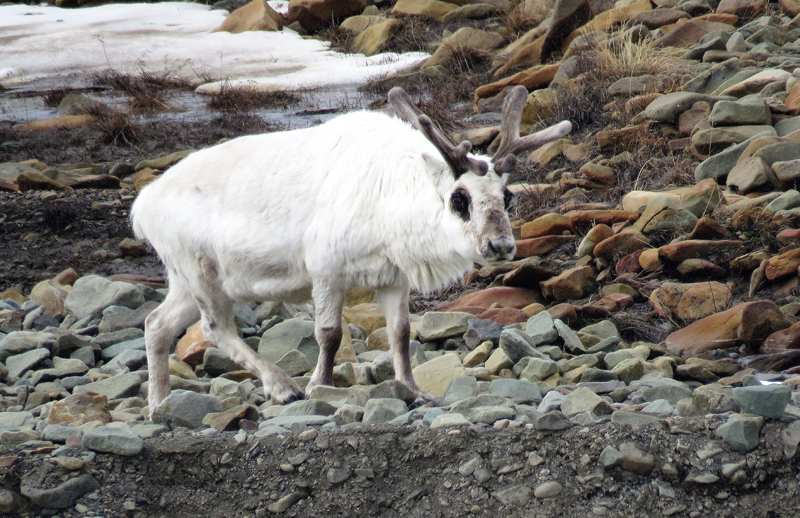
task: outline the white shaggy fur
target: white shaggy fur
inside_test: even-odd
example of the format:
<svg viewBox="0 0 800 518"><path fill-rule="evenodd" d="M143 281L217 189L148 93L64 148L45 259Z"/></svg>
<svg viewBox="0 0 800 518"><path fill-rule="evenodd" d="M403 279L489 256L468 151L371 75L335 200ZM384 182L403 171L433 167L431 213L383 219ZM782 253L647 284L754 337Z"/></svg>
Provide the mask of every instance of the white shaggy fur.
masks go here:
<svg viewBox="0 0 800 518"><path fill-rule="evenodd" d="M512 257L514 249L508 218L502 205L505 180L491 170L483 177L468 172L456 179L435 147L421 133L397 118L374 112L354 112L308 129L243 137L191 154L141 191L130 212L136 236L150 242L166 265L170 286L169 297L147 319L146 336L150 381L150 411L169 393L167 350L178 333L201 316L205 337L262 378L265 393L280 403L302 396L302 392L288 376L253 352L237 335L233 322L232 302L250 300L314 300L317 311L316 330L322 353L309 386L332 383L333 356L341 338L341 310L346 290L354 286L375 289L386 316L398 380L418 392L408 361L408 288L429 292L459 277L475 263ZM450 195L458 188L466 190L471 201L468 222L451 210Z"/></svg>

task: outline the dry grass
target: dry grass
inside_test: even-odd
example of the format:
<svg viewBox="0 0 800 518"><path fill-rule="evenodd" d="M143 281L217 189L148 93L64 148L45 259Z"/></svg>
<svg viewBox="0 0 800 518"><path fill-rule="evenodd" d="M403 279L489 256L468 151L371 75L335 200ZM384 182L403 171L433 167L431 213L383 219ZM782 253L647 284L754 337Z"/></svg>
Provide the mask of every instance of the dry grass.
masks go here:
<svg viewBox="0 0 800 518"><path fill-rule="evenodd" d="M500 33L509 41L514 41L525 33L541 24L545 19L553 6L554 2L550 0L545 1L533 2L527 2L523 1L515 5L507 14Z"/></svg>
<svg viewBox="0 0 800 518"><path fill-rule="evenodd" d="M428 17L422 16L410 16L399 18L401 24L398 30L387 42L382 51L385 52L397 52L399 53L417 51L430 52L429 42L436 41L440 38L440 25L434 20Z"/></svg>
<svg viewBox="0 0 800 518"><path fill-rule="evenodd" d="M40 93L40 97L44 103L46 107L55 108L59 106L62 101L68 94L72 93L73 90L69 88L57 88L46 91Z"/></svg>
<svg viewBox="0 0 800 518"><path fill-rule="evenodd" d="M594 75L597 80L602 80L609 83L622 78L643 75L666 76L664 77L679 76L682 69L683 63L680 58L682 52L678 49L668 48L655 49L650 46L651 41L648 37L640 41L634 41L632 33L628 32L618 37L596 43L593 47L595 64Z"/></svg>
<svg viewBox="0 0 800 518"><path fill-rule="evenodd" d="M341 28L339 25L334 25L329 28L319 35L319 39L331 42L330 43L330 49L342 53L352 53L356 52L353 45L356 35L355 33L349 30Z"/></svg>
<svg viewBox="0 0 800 518"><path fill-rule="evenodd" d="M140 128L134 123L129 115L118 111L105 109L104 107L98 107L95 109L90 109L88 114L95 117L95 121L91 126L100 131L100 136L98 140L102 143L118 146L136 146L142 139Z"/></svg>
<svg viewBox="0 0 800 518"><path fill-rule="evenodd" d="M234 88L224 85L219 93L211 95L205 105L210 109L223 112L245 112L260 109L286 108L301 102L303 98L299 94L287 91L261 91L254 88Z"/></svg>
<svg viewBox="0 0 800 518"><path fill-rule="evenodd" d="M152 73L142 69L138 74L125 74L110 69L96 75L93 82L95 86L103 86L122 92L131 97L130 104L132 111L143 113L163 111L170 109L167 103L167 94L169 90L183 90L192 88L194 84L184 79L170 77L168 73L160 74Z"/></svg>

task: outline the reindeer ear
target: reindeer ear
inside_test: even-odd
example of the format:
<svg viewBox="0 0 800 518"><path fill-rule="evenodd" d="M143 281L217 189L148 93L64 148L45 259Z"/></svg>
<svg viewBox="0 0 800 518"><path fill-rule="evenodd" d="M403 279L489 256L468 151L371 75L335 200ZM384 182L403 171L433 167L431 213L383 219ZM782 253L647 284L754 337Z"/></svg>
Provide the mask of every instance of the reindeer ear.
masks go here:
<svg viewBox="0 0 800 518"><path fill-rule="evenodd" d="M441 157L431 155L427 153L423 152L422 157L425 162L426 168L432 179L437 186L441 186L447 190L453 182L453 176L447 164L443 162Z"/></svg>

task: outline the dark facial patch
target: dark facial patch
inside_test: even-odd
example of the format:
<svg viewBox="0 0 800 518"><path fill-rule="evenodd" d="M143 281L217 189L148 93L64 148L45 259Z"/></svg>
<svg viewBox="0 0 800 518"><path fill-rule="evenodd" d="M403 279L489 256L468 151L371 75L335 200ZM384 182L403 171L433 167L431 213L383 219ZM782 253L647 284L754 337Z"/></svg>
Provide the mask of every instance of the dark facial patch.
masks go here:
<svg viewBox="0 0 800 518"><path fill-rule="evenodd" d="M513 200L513 195L508 189L504 189L503 193L504 199L504 207L507 212L511 204L512 198Z"/></svg>
<svg viewBox="0 0 800 518"><path fill-rule="evenodd" d="M463 188L459 186L452 194L450 200L450 205L453 212L463 219L465 222L470 220L470 207L471 199L468 192Z"/></svg>

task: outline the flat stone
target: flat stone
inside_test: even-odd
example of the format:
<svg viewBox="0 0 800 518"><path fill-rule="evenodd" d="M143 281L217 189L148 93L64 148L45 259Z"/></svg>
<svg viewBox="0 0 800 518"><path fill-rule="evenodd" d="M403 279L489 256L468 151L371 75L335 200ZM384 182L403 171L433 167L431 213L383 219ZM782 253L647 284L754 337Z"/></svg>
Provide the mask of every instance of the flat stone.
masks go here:
<svg viewBox="0 0 800 518"><path fill-rule="evenodd" d="M583 387L576 389L566 396L561 404L561 409L564 414L569 417L582 412L592 411L597 415L611 414L612 410L610 404L587 388Z"/></svg>
<svg viewBox="0 0 800 518"><path fill-rule="evenodd" d="M611 413L611 422L617 424L622 424L630 426L635 429L644 426L655 423L659 423L663 420L655 416L639 413L641 412L634 412L618 410Z"/></svg>
<svg viewBox="0 0 800 518"><path fill-rule="evenodd" d="M586 349L579 337L572 329L559 319L554 319L554 325L559 335L564 342L565 348L570 352L579 354L586 352Z"/></svg>
<svg viewBox="0 0 800 518"><path fill-rule="evenodd" d="M23 477L20 489L20 492L26 497L35 505L46 508L65 509L74 506L78 499L82 496L88 493L99 489L100 485L94 477L87 473L85 473L69 479L55 487L49 488L32 487L27 477Z"/></svg>
<svg viewBox="0 0 800 518"><path fill-rule="evenodd" d="M189 428L203 428L203 420L208 413L223 412L222 404L216 397L187 390L173 390L153 411L153 422L165 424L171 428L182 426Z"/></svg>
<svg viewBox="0 0 800 518"><path fill-rule="evenodd" d="M368 400L364 412L363 422L366 424L377 424L387 422L407 412L409 407L402 400L386 398L377 398Z"/></svg>
<svg viewBox="0 0 800 518"><path fill-rule="evenodd" d="M531 381L542 381L559 372L560 370L557 363L553 360L540 358L531 358L526 367L519 376L519 379Z"/></svg>
<svg viewBox="0 0 800 518"><path fill-rule="evenodd" d="M464 368L458 355L454 353L448 353L431 360L413 369L412 373L420 389L432 396L438 397L443 396L447 387L452 380L466 375Z"/></svg>
<svg viewBox="0 0 800 518"><path fill-rule="evenodd" d="M561 411L553 411L546 413L536 419L533 426L538 430L549 431L561 431L570 428L573 424Z"/></svg>
<svg viewBox="0 0 800 518"><path fill-rule="evenodd" d="M516 363L522 358L528 356L532 356L536 357L541 356L534 348L527 334L515 329L505 329L501 332L499 342L500 348L508 357L512 362Z"/></svg>
<svg viewBox="0 0 800 518"><path fill-rule="evenodd" d="M621 443L619 448L620 452L623 456L623 461L621 465L622 469L642 475L646 474L651 471L655 464L655 460L654 456L639 449L637 445L629 442Z"/></svg>
<svg viewBox="0 0 800 518"><path fill-rule="evenodd" d="M516 401L531 401L537 403L541 402L542 398L541 390L537 384L525 380L505 379L496 379L491 381L490 386L490 393L496 395Z"/></svg>
<svg viewBox="0 0 800 518"><path fill-rule="evenodd" d="M280 360L291 350L296 350L306 355L312 363L316 364L319 353L319 348L314 335L315 325L313 321L297 318L293 318L284 321L266 330L262 336L258 348L258 353L269 362L274 363ZM205 355L209 354L214 349L207 349Z"/></svg>
<svg viewBox="0 0 800 518"><path fill-rule="evenodd" d="M493 493L493 496L503 504L507 506L525 506L531 499L533 491L528 485L520 484Z"/></svg>
<svg viewBox="0 0 800 518"><path fill-rule="evenodd" d="M464 415L456 413L447 413L435 417L430 426L431 429L456 427L473 425Z"/></svg>
<svg viewBox="0 0 800 518"><path fill-rule="evenodd" d="M499 343L500 335L503 330L503 326L490 320L473 318L467 321L467 330L464 334L464 340L468 348L474 349L479 345L487 341L491 342L495 345Z"/></svg>
<svg viewBox="0 0 800 518"><path fill-rule="evenodd" d="M129 456L138 455L143 448L143 442L141 438L127 430L119 428L107 426L103 426L87 430L83 435L83 445L91 450Z"/></svg>
<svg viewBox="0 0 800 518"><path fill-rule="evenodd" d="M473 376L466 376L464 377L454 379L448 386L444 394L442 401L442 405L448 405L460 400L471 397L475 397L477 394L477 379Z"/></svg>
<svg viewBox="0 0 800 518"><path fill-rule="evenodd" d="M131 373L123 374L88 384L78 386L73 389L74 394L94 393L105 396L110 400L129 397L138 395L140 387L142 383L141 379L137 374Z"/></svg>
<svg viewBox="0 0 800 518"><path fill-rule="evenodd" d="M552 316L546 311L541 311L528 319L525 329L525 334L530 337L533 342L536 346L544 344L551 344L555 342L558 337L558 332L556 329Z"/></svg>
<svg viewBox="0 0 800 518"><path fill-rule="evenodd" d="M750 452L758 446L758 441L760 430L763 424L764 418L737 414L733 414L728 419L726 423L717 428L716 435L722 439L730 448L742 454Z"/></svg>
<svg viewBox="0 0 800 518"><path fill-rule="evenodd" d="M80 319L90 315L98 315L104 308L114 305L136 309L144 303L143 293L130 283L118 281L113 281L97 275L86 275L76 281L66 298L64 303L65 309Z"/></svg>
<svg viewBox="0 0 800 518"><path fill-rule="evenodd" d="M43 348L39 348L17 355L11 356L7 358L5 364L8 369L8 377L13 380L18 378L24 374L28 370L33 369L45 360L50 357L50 350Z"/></svg>
<svg viewBox="0 0 800 518"><path fill-rule="evenodd" d="M418 332L419 339L424 342L438 340L454 336L462 336L468 331L468 321L474 318L473 314L458 312L447 312L429 311L424 314Z"/></svg>
<svg viewBox="0 0 800 518"><path fill-rule="evenodd" d="M51 408L46 421L49 424L59 424L67 426L79 426L88 422L94 421L98 421L105 424L111 422L112 418L109 411L106 396L97 394L82 394L78 393L69 396L60 401L57 401ZM2 416L9 413L0 414Z"/></svg>
<svg viewBox="0 0 800 518"><path fill-rule="evenodd" d="M742 413L754 414L770 418L777 419L782 416L787 405L791 399L791 390L789 386L785 385L759 385L755 386L749 386L737 387L733 389L733 399L740 407Z"/></svg>
<svg viewBox="0 0 800 518"><path fill-rule="evenodd" d="M534 491L534 496L538 499L546 499L553 498L561 494L563 487L559 482L555 481L548 481L537 486Z"/></svg>
<svg viewBox="0 0 800 518"><path fill-rule="evenodd" d="M622 453L611 445L607 445L603 450L600 455L598 460L605 469L609 469L618 466L622 464L624 460L624 457Z"/></svg>

